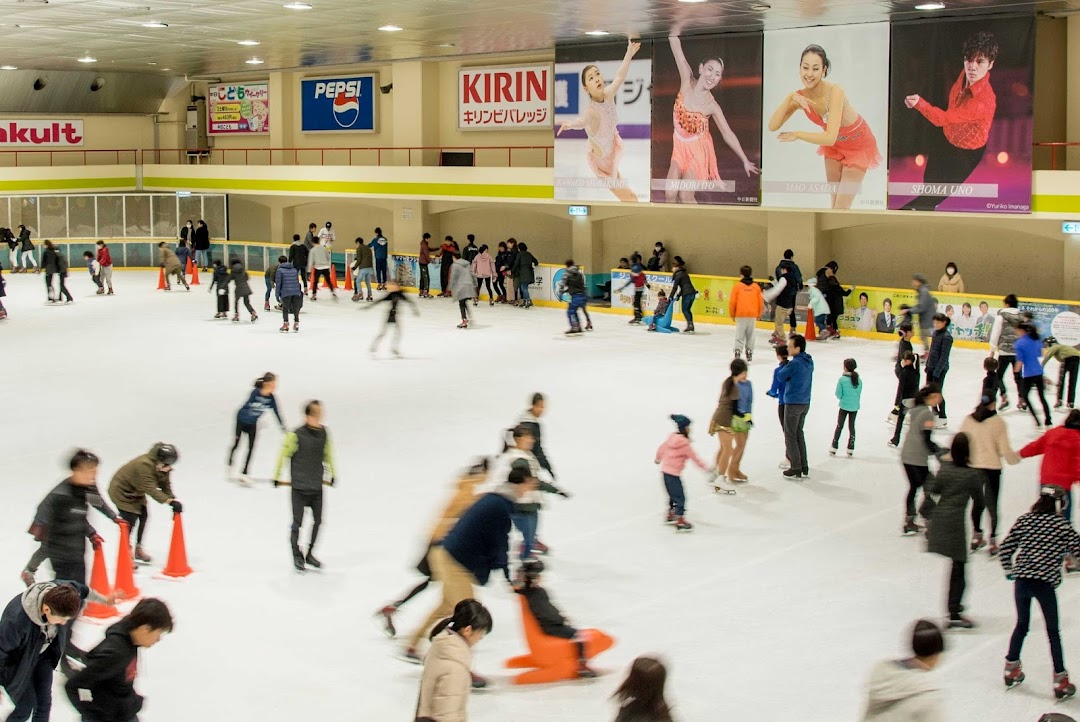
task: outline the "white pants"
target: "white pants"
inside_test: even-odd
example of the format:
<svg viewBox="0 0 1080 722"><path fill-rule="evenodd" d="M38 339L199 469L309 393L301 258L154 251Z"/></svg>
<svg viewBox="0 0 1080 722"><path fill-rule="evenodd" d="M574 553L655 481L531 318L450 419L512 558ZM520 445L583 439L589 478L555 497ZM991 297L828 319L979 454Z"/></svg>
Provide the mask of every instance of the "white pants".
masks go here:
<svg viewBox="0 0 1080 722"><path fill-rule="evenodd" d="M109 290L113 290L112 281L113 267L111 266L102 266L101 268L100 281L104 284L108 286Z"/></svg>
<svg viewBox="0 0 1080 722"><path fill-rule="evenodd" d="M9 268L12 269L16 268L19 264L19 248L18 247L9 250L9 254L10 260Z"/></svg>
<svg viewBox="0 0 1080 722"><path fill-rule="evenodd" d="M22 254L22 264L24 268L29 268L32 264L35 268L38 266L37 262L35 258L34 251L24 251Z"/></svg>
<svg viewBox="0 0 1080 722"><path fill-rule="evenodd" d="M756 326L756 319L748 317L736 317L735 346L735 351L752 352L754 349L754 333Z"/></svg>

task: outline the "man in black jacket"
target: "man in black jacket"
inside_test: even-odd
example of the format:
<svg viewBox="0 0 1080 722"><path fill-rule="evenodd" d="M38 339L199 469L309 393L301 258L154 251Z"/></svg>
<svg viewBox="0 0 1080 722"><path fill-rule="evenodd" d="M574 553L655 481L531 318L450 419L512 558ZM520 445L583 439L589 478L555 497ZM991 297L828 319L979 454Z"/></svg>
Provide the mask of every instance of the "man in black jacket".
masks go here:
<svg viewBox="0 0 1080 722"><path fill-rule="evenodd" d="M790 334L794 335L797 331L796 317L794 312L798 292L803 288L803 280L800 267L793 261L794 253L791 249L786 249L783 255L783 259L775 269L775 278L777 282L782 278L787 278L787 284L775 301L774 310L774 331L771 341L774 345L786 346L787 340L783 333L784 321L789 320Z"/></svg>
<svg viewBox="0 0 1080 722"><path fill-rule="evenodd" d="M172 632L173 619L167 606L159 599L147 598L140 601L128 616L108 629L104 640L89 652L85 669L70 676L65 688L69 699L81 715L82 722L137 722L137 715L143 704L143 698L133 690L138 664L138 649L153 647L165 632Z"/></svg>
<svg viewBox="0 0 1080 722"><path fill-rule="evenodd" d="M301 242L299 234L294 234L292 242L287 254L288 262L292 264L299 274L305 295L306 295L308 286L307 268L310 251L310 247L304 243Z"/></svg>

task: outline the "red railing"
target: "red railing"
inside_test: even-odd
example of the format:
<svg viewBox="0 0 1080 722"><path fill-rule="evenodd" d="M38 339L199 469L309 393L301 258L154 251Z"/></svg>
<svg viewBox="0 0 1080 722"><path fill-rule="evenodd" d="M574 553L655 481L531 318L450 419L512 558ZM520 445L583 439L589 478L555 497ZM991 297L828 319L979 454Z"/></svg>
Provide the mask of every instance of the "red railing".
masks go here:
<svg viewBox="0 0 1080 722"><path fill-rule="evenodd" d="M1033 144L1035 148L1046 147L1051 148L1051 170L1057 170L1058 148L1076 147L1080 147L1080 142L1037 142Z"/></svg>
<svg viewBox="0 0 1080 722"><path fill-rule="evenodd" d="M139 157L142 151L135 149L105 149L95 150L73 149L57 149L53 150L39 149L0 149L0 167L32 167L110 165L136 164L140 162Z"/></svg>

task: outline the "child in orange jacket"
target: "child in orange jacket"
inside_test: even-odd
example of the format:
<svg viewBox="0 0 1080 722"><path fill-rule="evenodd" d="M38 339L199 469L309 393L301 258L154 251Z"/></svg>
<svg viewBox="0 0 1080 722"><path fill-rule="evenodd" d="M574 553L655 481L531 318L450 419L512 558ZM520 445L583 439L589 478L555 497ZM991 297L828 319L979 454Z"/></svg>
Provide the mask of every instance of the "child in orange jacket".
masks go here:
<svg viewBox="0 0 1080 722"><path fill-rule="evenodd" d="M752 361L754 346L754 332L757 320L761 318L764 308L764 299L761 288L753 279L751 266L743 266L740 270L741 278L734 286L729 297L729 314L735 321L736 327L734 356L738 360L744 352L747 363Z"/></svg>

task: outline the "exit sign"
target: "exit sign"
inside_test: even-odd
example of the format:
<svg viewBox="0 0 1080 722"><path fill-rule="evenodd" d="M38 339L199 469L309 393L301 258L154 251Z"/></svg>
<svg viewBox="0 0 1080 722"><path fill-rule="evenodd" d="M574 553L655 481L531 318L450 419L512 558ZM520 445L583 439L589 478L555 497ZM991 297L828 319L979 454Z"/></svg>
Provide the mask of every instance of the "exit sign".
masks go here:
<svg viewBox="0 0 1080 722"><path fill-rule="evenodd" d="M1062 222L1062 230L1063 234L1074 235L1080 235L1080 221Z"/></svg>
<svg viewBox="0 0 1080 722"><path fill-rule="evenodd" d="M589 206L569 206L568 211L570 216L578 216L580 217L589 215ZM1080 233L1080 231L1076 232Z"/></svg>

